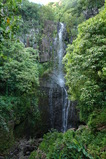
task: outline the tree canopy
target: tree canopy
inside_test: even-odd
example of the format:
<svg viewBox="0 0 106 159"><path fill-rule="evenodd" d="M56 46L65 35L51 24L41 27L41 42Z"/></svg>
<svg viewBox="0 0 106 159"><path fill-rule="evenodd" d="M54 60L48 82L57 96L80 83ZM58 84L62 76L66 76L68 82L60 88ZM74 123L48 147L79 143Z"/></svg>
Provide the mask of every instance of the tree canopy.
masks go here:
<svg viewBox="0 0 106 159"><path fill-rule="evenodd" d="M66 56L64 57L64 61L66 72L66 82L69 88L69 92L71 95L71 99L73 100L77 100L79 101L79 105L81 118L83 121L88 121L89 117L89 116L94 110L99 109L101 110L105 108L105 97L104 99L105 93L105 77L106 79L105 72L105 67L106 67L105 63L106 59L105 55L106 51L106 17L105 19L106 13L106 9L104 9L104 10L100 12L100 14L93 18L92 18L85 22L80 25L79 26L78 31L78 35L77 39L73 42L73 44L68 46Z"/></svg>

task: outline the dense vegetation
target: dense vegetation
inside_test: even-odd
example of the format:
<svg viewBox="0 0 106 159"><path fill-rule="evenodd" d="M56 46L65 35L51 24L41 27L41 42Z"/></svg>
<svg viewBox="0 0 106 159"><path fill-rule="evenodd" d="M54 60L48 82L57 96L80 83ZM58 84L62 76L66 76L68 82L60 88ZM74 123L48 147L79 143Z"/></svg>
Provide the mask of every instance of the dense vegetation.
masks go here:
<svg viewBox="0 0 106 159"><path fill-rule="evenodd" d="M22 1L20 0L15 1L13 0L6 1L0 1L0 18L1 22L0 31L0 41L1 39L0 48L0 131L2 132L0 135L0 152L5 153L8 148L13 144L15 140L14 137L17 138L25 136L29 137L30 136L36 136L36 134L43 134L42 130L40 113L38 109L39 89L39 78L44 72L47 69L46 64L44 66L39 63L39 58L40 50L39 48L41 40L43 36L43 32L44 24L45 20L53 20L54 18L53 13L50 7L44 6L37 4L31 3L27 0ZM33 49L34 44L37 46Z"/></svg>
<svg viewBox="0 0 106 159"><path fill-rule="evenodd" d="M72 43L73 39L75 39L78 33L78 31L77 26L84 21L90 18L91 17L95 16L99 11L100 9L104 4L104 0L74 0L69 1L71 0L61 0L60 3L56 3L55 6L53 3L53 7L55 14L55 16L56 20L64 22L66 25L68 36L68 42Z"/></svg>
<svg viewBox="0 0 106 159"><path fill-rule="evenodd" d="M22 0L8 0L6 1L2 0L0 4L0 82L0 153L6 153L9 147L11 147L16 139L25 136L35 136L40 133L41 135L46 132L43 132L41 116L38 108L39 94L39 78L49 71L53 63L51 59L47 62L43 64L39 63L42 52L42 40L46 35L48 30L44 29L45 25L54 23L57 25L58 21L65 23L67 32L66 44L70 44L67 47L67 52L63 60L66 76L66 82L70 99L78 103L77 108L79 112L80 120L87 125L82 127L75 131L69 130L63 134L53 130L45 135L44 136L43 141L40 145L37 151L32 152L30 159L71 159L84 158L93 159L106 159L106 154L105 150L106 142L106 103L105 99L106 91L105 92L106 84L105 85L106 77L106 32L106 3L104 4L104 0L98 1L100 0L68 0L64 1L62 0L58 3L50 3L46 6L42 6L38 4L29 3L29 0L20 1ZM47 37L49 39L56 36L57 32L55 28L51 33L51 35ZM52 42L50 42L50 46L52 46Z"/></svg>
<svg viewBox="0 0 106 159"><path fill-rule="evenodd" d="M102 112L106 113L105 106L105 67L105 63L106 59L105 55L106 51L106 17L105 19L106 10L104 10L100 12L100 14L93 18L92 18L80 25L78 29L79 33L77 38L73 43L73 44L68 46L67 50L67 54L64 58L64 62L66 70L66 76L67 84L69 87L69 92L71 95L72 100L75 100L74 99L79 101L80 115L81 119L87 122L89 119L92 112L99 113L98 115L102 114L99 112L104 111ZM103 120L105 120L106 119L100 120L105 124Z"/></svg>
<svg viewBox="0 0 106 159"><path fill-rule="evenodd" d="M2 143L0 145L0 151L5 150L14 139L13 130L14 126L17 127L17 125L22 124L24 129L21 131L24 131L19 134L19 136L23 135L21 133L25 132L28 128L29 129L28 133L33 130L36 126L35 125L36 120L38 123L39 111L38 113L37 102L38 99L37 94L37 88L39 84L39 63L37 59L38 59L38 49L34 50L33 48L25 48L25 47L22 43L18 42L17 37L15 33L17 32L17 23L18 25L20 19L17 15L19 14L18 10L20 1L14 2L16 1L8 1L4 3L1 3L1 25L0 29L1 33L0 58L0 122L0 131L2 132L0 136L0 139ZM25 123L27 123L27 127L25 127ZM5 133L6 135L8 137L5 137ZM5 19L5 21L2 20ZM29 119L32 118L31 120ZM32 130L31 129L32 126Z"/></svg>
<svg viewBox="0 0 106 159"><path fill-rule="evenodd" d="M76 132L72 130L69 130L65 133L59 133L56 131L52 131L44 135L43 141L40 145L38 150L33 152L30 157L30 159L40 159L38 158L45 159L71 159L69 158L76 159L83 159L81 158L88 159L105 159L106 155L105 151L105 147L106 141L105 142L106 135L103 131L96 134L92 133L92 131L87 127L81 126Z"/></svg>

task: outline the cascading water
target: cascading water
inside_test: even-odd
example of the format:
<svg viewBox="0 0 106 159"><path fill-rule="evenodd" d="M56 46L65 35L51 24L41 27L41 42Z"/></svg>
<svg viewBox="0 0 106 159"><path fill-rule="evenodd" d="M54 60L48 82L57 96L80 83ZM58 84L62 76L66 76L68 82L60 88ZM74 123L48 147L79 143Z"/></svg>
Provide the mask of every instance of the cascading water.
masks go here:
<svg viewBox="0 0 106 159"><path fill-rule="evenodd" d="M68 121L68 114L70 105L70 101L68 100L68 96L67 92L65 88L65 82L63 70L63 66L62 61L64 54L64 49L63 45L64 45L63 41L64 25L63 23L60 23L60 28L58 36L59 36L59 44L57 52L58 58L57 56L58 62L57 67L55 71L54 72L54 73L56 77L56 79L55 79L60 87L62 88L63 95L62 96L63 100L62 104L63 102L62 107L62 130L64 133L67 129Z"/></svg>
<svg viewBox="0 0 106 159"><path fill-rule="evenodd" d="M60 102L62 107L61 108L61 118L60 117L59 115L59 122L60 120L60 119L62 120L61 125L62 123L61 127L61 131L64 132L67 130L68 122L68 114L70 105L70 101L68 100L68 96L67 91L65 87L65 82L63 68L62 60L64 55L64 49L63 36L65 28L63 23L60 23L60 29L58 34L58 38L55 38L54 44L56 49L55 52L56 50L55 54L54 59L55 60L54 67L52 74L51 86L49 92L49 105L50 117L50 121L52 129L54 127L55 127L56 121L57 123L55 116L55 108L56 108L54 103L53 100L53 94L54 92L52 91L54 86L54 83L56 83L60 89L61 94L60 101L57 102ZM53 116L53 112L54 110L54 114Z"/></svg>
<svg viewBox="0 0 106 159"><path fill-rule="evenodd" d="M62 23L60 23L61 26L59 32L59 42L58 55L58 67L57 71L58 69L57 73L57 77L59 85L64 88L65 83L64 78L63 70L63 66L62 62L64 50L63 45L63 38L64 24Z"/></svg>
<svg viewBox="0 0 106 159"><path fill-rule="evenodd" d="M65 55L65 51L66 45L65 47L64 39L66 39L66 29L63 23L61 23L57 25L58 34L54 40L53 38L52 45L52 52L49 52L50 57L49 58L52 63L52 64L49 71L47 73L47 78L45 72L43 79L42 77L41 82L40 84L42 88L44 96L44 98L41 94L41 101L39 101L39 108L42 114L42 118L44 121L45 126L46 124L46 129L48 130L52 128L56 129L59 131L65 132L68 128L76 127L77 126L76 123L78 121L77 117L77 113L75 109L76 103L77 102L71 102L68 100L68 96L66 87L65 86L65 82L63 68L62 60L64 55ZM70 114L69 116L67 115Z"/></svg>
<svg viewBox="0 0 106 159"><path fill-rule="evenodd" d="M68 95L66 89L64 88L65 95L63 97L64 100L63 105L62 113L62 117L63 123L62 121L63 124L62 126L62 130L64 133L67 129L68 123L68 116L70 104L70 101L68 99Z"/></svg>
<svg viewBox="0 0 106 159"><path fill-rule="evenodd" d="M68 100L68 103L66 111L66 131L67 129L68 124L68 120L69 108L71 103L70 100L66 99Z"/></svg>

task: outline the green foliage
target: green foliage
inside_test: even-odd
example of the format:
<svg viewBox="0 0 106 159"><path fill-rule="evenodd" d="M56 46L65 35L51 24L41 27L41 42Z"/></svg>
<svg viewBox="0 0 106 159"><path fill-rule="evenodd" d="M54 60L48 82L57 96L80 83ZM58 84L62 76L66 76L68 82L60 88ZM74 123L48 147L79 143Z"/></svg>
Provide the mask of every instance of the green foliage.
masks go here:
<svg viewBox="0 0 106 159"><path fill-rule="evenodd" d="M54 130L50 132L45 135L44 135L43 139L44 138L42 143L40 145L40 149L46 153L48 153L49 149L49 145L51 148L54 144L56 139L58 138L62 138L62 133L59 134L56 130Z"/></svg>
<svg viewBox="0 0 106 159"><path fill-rule="evenodd" d="M89 119L89 120L88 124L90 128L94 131L101 130L105 128L104 124L105 126L106 124L106 109L105 108L100 110L95 110L91 115Z"/></svg>
<svg viewBox="0 0 106 159"><path fill-rule="evenodd" d="M44 158L51 159L68 159L73 158L71 159L81 158L92 159L92 158L87 152L82 144L82 142L79 142L75 136L75 132L70 130L65 133L64 134L56 132L52 132L48 133L45 135L44 134L44 139L42 143L40 144L39 149L35 152L32 153L30 157L30 159L35 159L39 158L42 153L46 154L46 157ZM38 152L40 152L39 155L38 157Z"/></svg>
<svg viewBox="0 0 106 159"><path fill-rule="evenodd" d="M13 42L9 41L9 44L5 45L3 52L9 58L3 59L3 63L0 66L0 116L0 120L1 120L0 124L0 128L4 131L9 131L8 122L11 121L16 125L19 125L21 122L26 121L27 123L27 128L29 127L33 129L31 130L38 128L38 122L40 125L40 117L37 106L38 99L36 90L39 84L39 64L37 60L38 58L38 51L31 48L25 48L23 44L17 42L11 43ZM14 129L10 130L13 131L13 130Z"/></svg>
<svg viewBox="0 0 106 159"><path fill-rule="evenodd" d="M1 154L5 153L6 155L6 153L9 147L10 149L11 145L12 147L14 143L14 139L13 130L12 123L8 123L8 132L6 129L2 129L0 124L0 152ZM0 123L1 121L1 116L0 118Z"/></svg>
<svg viewBox="0 0 106 159"><path fill-rule="evenodd" d="M36 151L33 151L30 156L29 159L36 159L37 153Z"/></svg>
<svg viewBox="0 0 106 159"><path fill-rule="evenodd" d="M0 23L1 21L0 29L0 33L1 31L0 37L2 41L5 39L10 38L8 39L12 39L15 34L15 33L17 30L17 22L18 22L20 18L18 15L17 17L18 9L20 6L21 0L16 0L18 1L13 0L9 0L5 1L1 0L0 5Z"/></svg>
<svg viewBox="0 0 106 159"><path fill-rule="evenodd" d="M57 158L55 159L63 159L67 158L65 159L73 158L71 159L82 158L91 158L86 151L82 145L74 138L73 139L74 132L72 132L68 131L68 133L67 131L65 135L64 133L62 140L58 138L55 143L53 147L50 149L48 154L47 157L49 159L53 158L53 159Z"/></svg>
<svg viewBox="0 0 106 159"><path fill-rule="evenodd" d="M94 133L88 128L82 127L84 128L79 128L76 132L76 139L86 147L88 153L91 154L94 159L101 159L103 155L104 156L105 155L104 152L105 145L106 143L106 138L105 140L106 135L106 131L104 130L103 130L99 132ZM105 157L102 158L105 159Z"/></svg>
<svg viewBox="0 0 106 159"><path fill-rule="evenodd" d="M55 18L57 21L61 21L65 23L66 25L68 40L68 42L72 43L72 40L75 39L76 39L78 33L77 26L87 19L88 19L93 16L97 14L98 12L99 14L99 10L104 4L104 0L74 0L62 0L58 3L55 3L51 4L51 5L54 10L55 14Z"/></svg>
<svg viewBox="0 0 106 159"><path fill-rule="evenodd" d="M106 49L106 17L105 19L106 14L106 10L105 8L100 14L95 17L90 19L79 26L79 33L77 38L73 43L73 45L69 45L68 47L66 56L64 57L64 61L66 72L66 82L69 88L69 92L71 95L71 99L74 100L78 100L79 102L78 106L80 109L80 119L87 122L89 118L89 116L94 110L104 108L105 106L105 78L103 70L104 70L105 66L106 56L105 57Z"/></svg>
<svg viewBox="0 0 106 159"><path fill-rule="evenodd" d="M40 159L38 158L45 159L71 159L78 159L76 158L83 159L81 158L90 159L101 159L101 158L105 159L105 153L106 137L105 130L98 132L94 134L87 126L83 126L78 129L79 130L73 131L74 130L69 130L65 133L64 134L56 132L57 131L50 132L45 135L44 136L43 140L39 147L37 151L35 151L30 155L30 159Z"/></svg>
<svg viewBox="0 0 106 159"><path fill-rule="evenodd" d="M40 10L40 15L42 23L43 22L46 20L52 20L53 21L55 19L54 14L52 7L51 8L48 4L47 6L42 6Z"/></svg>
<svg viewBox="0 0 106 159"><path fill-rule="evenodd" d="M10 42L11 40L14 41L16 40L16 33L18 29L18 24L20 20L20 16L17 16L18 12L18 8L20 7L21 0L13 1L15 0L9 0L5 1L1 0L0 5L0 42L1 40L0 45L0 66L1 64L7 57L8 56L4 53L4 49L5 50L7 49L6 44L10 45Z"/></svg>
<svg viewBox="0 0 106 159"><path fill-rule="evenodd" d="M36 63L37 60L36 59L38 55L38 52L36 55L36 51L29 48L24 49L24 47L19 43L14 43L14 45L11 44L11 46L9 50L10 57L6 61L2 67L0 69L1 80L9 85L9 89L13 91L15 91L15 89L17 89L22 93L30 93L31 88L34 87L31 85L37 85L38 83L38 62ZM5 88L4 90L6 90Z"/></svg>
<svg viewBox="0 0 106 159"><path fill-rule="evenodd" d="M91 11L91 10L96 8L97 9L101 8L104 4L104 0L98 1L100 0L89 0L83 1L85 0L79 0L79 5L81 8L81 5L83 9L86 10L87 10L87 9Z"/></svg>
<svg viewBox="0 0 106 159"><path fill-rule="evenodd" d="M49 6L42 6L38 4L31 3L27 0L21 2L21 0L9 0L0 2L0 20L1 24L0 29L0 36L1 40L0 47L0 131L5 132L4 135L7 133L8 138L10 138L10 135L14 138L13 129L16 136L19 137L23 135L30 135L35 135L41 131L40 128L42 124L41 121L40 113L38 109L38 96L39 92L38 88L39 84L39 75L42 75L44 70L48 68L48 66L43 67L39 64L38 59L39 59L38 44L41 40L43 27L45 20L53 20L54 16L53 12ZM11 139L8 139L7 146L3 147L1 142L0 145L0 151L4 151L9 147L9 143ZM36 45L35 50L30 47L25 48L24 45L17 40L18 37L26 46L32 46ZM10 129L9 124L8 124L11 120L13 123L13 127ZM5 137L1 134L0 139ZM20 14L23 17L20 20ZM10 130L12 132L12 136L10 132ZM4 141L3 143L5 143L5 139Z"/></svg>
<svg viewBox="0 0 106 159"><path fill-rule="evenodd" d="M30 47L28 46L32 47L33 47L33 46L36 42L37 44L40 38L40 34L39 33L41 29L41 26L39 24L40 17L39 13L40 15L40 10L41 6L39 4L31 3L27 0L23 0L25 1L22 1L22 4L20 10L19 8L19 13L21 16L22 17L20 22L19 25L19 29L17 33L17 37L19 37L19 39L23 42L25 46ZM38 44L37 47L38 49Z"/></svg>
<svg viewBox="0 0 106 159"><path fill-rule="evenodd" d="M93 136L93 140L89 142L91 143L88 145L88 152L92 154L94 158L94 159L98 158L96 159L102 159L100 158L105 159L106 155L105 151L106 139L106 131L104 132L102 132L97 134Z"/></svg>
<svg viewBox="0 0 106 159"><path fill-rule="evenodd" d="M6 150L13 145L14 141L13 129L14 121L12 121L14 115L13 110L13 102L12 104L13 100L17 106L17 102L16 98L11 95L11 97L8 96L8 85L9 83L5 81L9 78L8 75L9 75L7 70L7 72L3 72L4 70L5 64L10 62L11 60L12 55L10 55L11 51L8 49L11 48L11 44L15 41L16 41L15 37L16 37L15 31L16 32L18 28L17 25L20 19L20 16L17 16L18 10L18 9L20 6L20 0L15 1L13 0L6 0L8 1L1 0L0 5L0 133L0 151L1 153L5 152L6 154ZM3 78L3 74L4 76L4 81Z"/></svg>
<svg viewBox="0 0 106 159"><path fill-rule="evenodd" d="M20 13L22 17L22 19L19 24L19 29L17 33L17 37L19 37L19 39L23 42L25 46L30 47L28 46L33 47L35 43L37 50L40 46L41 40L43 36L44 25L45 21L50 20L52 20L53 21L55 17L54 18L54 13L52 9L49 5L47 6L43 6L39 4L34 3L30 3L28 0L24 0L26 1L23 1L20 9L19 10Z"/></svg>

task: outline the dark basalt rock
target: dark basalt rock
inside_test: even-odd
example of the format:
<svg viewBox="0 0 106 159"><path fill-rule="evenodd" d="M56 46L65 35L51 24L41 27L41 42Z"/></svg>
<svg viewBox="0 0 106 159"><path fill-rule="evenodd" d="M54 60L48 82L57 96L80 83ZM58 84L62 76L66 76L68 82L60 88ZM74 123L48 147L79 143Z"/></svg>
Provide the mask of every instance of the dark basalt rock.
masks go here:
<svg viewBox="0 0 106 159"><path fill-rule="evenodd" d="M10 150L10 152L8 156L6 156L6 158L10 159L10 158L13 159L28 159L32 151L37 150L37 149L39 145L42 141L41 137L40 139L36 139L30 140L22 139L18 142L16 144L12 150ZM4 157L0 156L1 158L0 159L5 159L5 157Z"/></svg>
<svg viewBox="0 0 106 159"><path fill-rule="evenodd" d="M52 128L56 129L60 131L61 131L62 121L62 101L63 103L62 98L62 91L60 87L56 85L55 84L53 88L47 87L43 87L43 91L41 92L44 92L45 96L41 96L40 99L39 105L39 109L41 113L43 127L45 127L46 124L46 129L48 130ZM49 93L52 88L52 104L53 110L52 115L50 111L49 100L50 100ZM52 126L51 123L51 115L52 117Z"/></svg>
<svg viewBox="0 0 106 159"><path fill-rule="evenodd" d="M68 127L69 128L77 128L79 122L78 111L76 108L77 102L76 101L72 101L70 104L69 114L68 119L68 124L69 122Z"/></svg>
<svg viewBox="0 0 106 159"><path fill-rule="evenodd" d="M29 156L31 152L35 150L37 148L34 146L28 145L27 144L24 148L23 152L24 156Z"/></svg>
<svg viewBox="0 0 106 159"><path fill-rule="evenodd" d="M90 8L92 9L88 9L84 11L83 12L84 16L85 14L85 18L86 20L92 17L93 17L99 13L99 12L98 8Z"/></svg>
<svg viewBox="0 0 106 159"><path fill-rule="evenodd" d="M46 132L52 128L59 130L57 131L62 131L63 129L63 123L62 119L63 105L64 101L63 101L65 93L64 89L57 84L55 83L57 82L56 75L52 71L50 72L40 80L40 86L41 94L42 94L39 98L39 109L41 113L42 123L42 128L43 132ZM44 54L40 55L40 61L43 62L49 61L52 54L52 49L53 49L55 53L54 56L54 61L56 64L56 60L58 49L58 45L59 41L58 39L58 35L57 36L57 40L52 43L54 45L50 46L48 41L47 38L49 34L49 33L47 32L51 30L50 25L48 28L48 24L52 24L54 22L48 21L45 27L44 33L48 35L47 36L42 39L42 47L43 53ZM78 117L77 112L75 108L76 102L71 102L70 108L69 109L68 124L68 128L73 127L75 127L78 120ZM68 40L67 39L67 33L65 25L64 27L62 39L63 41L63 55L67 54L66 53L66 47L67 47L64 41ZM61 26L59 22L57 25L57 33L59 33L60 28ZM57 69L55 65L53 69ZM49 49L51 52L51 54L49 54ZM48 53L45 52L46 49ZM49 39L50 41L50 38ZM57 64L58 66L58 63Z"/></svg>
<svg viewBox="0 0 106 159"><path fill-rule="evenodd" d="M44 37L42 39L40 46L40 54L39 58L40 56L40 61L41 63L45 62L50 61L50 60L52 57L53 53L55 50L53 46L54 42L54 40L53 35L56 30L57 23L52 22L54 21L46 20L44 24L44 28L43 31Z"/></svg>

